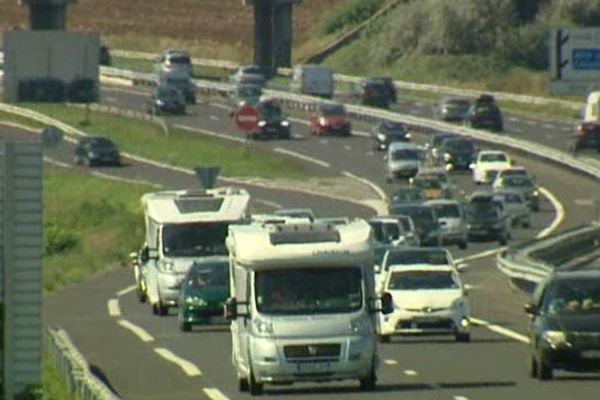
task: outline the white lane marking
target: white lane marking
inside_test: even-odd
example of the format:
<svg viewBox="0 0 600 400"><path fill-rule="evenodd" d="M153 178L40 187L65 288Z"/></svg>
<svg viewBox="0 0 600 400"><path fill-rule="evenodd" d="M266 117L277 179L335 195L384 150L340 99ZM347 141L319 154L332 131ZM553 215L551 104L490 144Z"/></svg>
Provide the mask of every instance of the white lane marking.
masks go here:
<svg viewBox="0 0 600 400"><path fill-rule="evenodd" d="M300 140L308 138L309 137L304 135L298 134L291 134L291 138L294 139Z"/></svg>
<svg viewBox="0 0 600 400"><path fill-rule="evenodd" d="M330 142L326 139L321 139L320 138L319 143L323 144L327 144Z"/></svg>
<svg viewBox="0 0 600 400"><path fill-rule="evenodd" d="M389 200L385 192L382 188L370 181L364 178L358 176L348 171L342 171L342 175L343 175L349 178L357 180L371 187L376 193L381 200L386 203L389 203Z"/></svg>
<svg viewBox="0 0 600 400"><path fill-rule="evenodd" d="M389 365L396 365L399 363L395 360L391 359L386 359L385 361L384 359L384 364Z"/></svg>
<svg viewBox="0 0 600 400"><path fill-rule="evenodd" d="M152 187L159 188L163 185L153 183L149 181L144 180L136 179L125 178L96 171L90 171L89 174L93 176L125 183L139 184L148 185Z"/></svg>
<svg viewBox="0 0 600 400"><path fill-rule="evenodd" d="M553 139L553 135L551 134L546 134L544 135L546 139Z"/></svg>
<svg viewBox="0 0 600 400"><path fill-rule="evenodd" d="M547 129L551 129L555 128L555 125L546 123L547 124L543 124L543 127Z"/></svg>
<svg viewBox="0 0 600 400"><path fill-rule="evenodd" d="M310 125L310 122L305 120L293 117L290 117L289 120L293 122L305 125Z"/></svg>
<svg viewBox="0 0 600 400"><path fill-rule="evenodd" d="M344 149L349 151L352 150L351 146L350 146L346 144L344 145Z"/></svg>
<svg viewBox="0 0 600 400"><path fill-rule="evenodd" d="M516 122L519 121L519 118L515 117L509 117L508 120L512 122Z"/></svg>
<svg viewBox="0 0 600 400"><path fill-rule="evenodd" d="M107 304L109 316L113 317L117 317L121 316L121 312L118 299L110 299Z"/></svg>
<svg viewBox="0 0 600 400"><path fill-rule="evenodd" d="M117 292L117 296L121 297L135 290L136 288L135 284L130 286Z"/></svg>
<svg viewBox="0 0 600 400"><path fill-rule="evenodd" d="M210 115L209 118L210 120L219 121L219 118L218 117L214 115Z"/></svg>
<svg viewBox="0 0 600 400"><path fill-rule="evenodd" d="M527 336L524 335L503 327L499 325L493 324L487 321L471 317L469 321L475 325L482 326L494 332L507 337L526 344L529 344L530 342Z"/></svg>
<svg viewBox="0 0 600 400"><path fill-rule="evenodd" d="M212 400L229 400L229 398L222 393L219 389L215 388L203 388L203 392Z"/></svg>
<svg viewBox="0 0 600 400"><path fill-rule="evenodd" d="M155 348L153 351L166 360L175 364L183 370L185 374L191 377L200 376L202 375L202 372L192 363L176 355L167 349L163 348Z"/></svg>
<svg viewBox="0 0 600 400"><path fill-rule="evenodd" d="M370 151L366 152L366 155L369 156L374 156L375 154L375 152L373 151Z"/></svg>
<svg viewBox="0 0 600 400"><path fill-rule="evenodd" d="M191 127L186 125L177 124L173 127L180 129L189 131L202 134L208 136L232 141L240 143L247 143L247 139L228 135L224 134L203 129Z"/></svg>
<svg viewBox="0 0 600 400"><path fill-rule="evenodd" d="M489 250L479 253L463 258L462 258L455 260L455 263L462 263L468 261L470 261L487 257L498 253L507 249L508 248L504 246L499 248Z"/></svg>
<svg viewBox="0 0 600 400"><path fill-rule="evenodd" d="M511 130L514 132L517 133L523 133L523 130L519 128L515 128Z"/></svg>
<svg viewBox="0 0 600 400"><path fill-rule="evenodd" d="M417 371L411 370L404 370L403 373L407 376L416 376L418 375Z"/></svg>
<svg viewBox="0 0 600 400"><path fill-rule="evenodd" d="M114 86L106 86L102 85L102 91L122 93L132 95L130 94L141 95L146 95L149 93L143 91L137 90L132 88L124 89Z"/></svg>
<svg viewBox="0 0 600 400"><path fill-rule="evenodd" d="M139 338L144 342L150 342L154 341L154 338L146 331L142 328L137 326L126 320L121 319L118 322L119 325L135 334Z"/></svg>
<svg viewBox="0 0 600 400"><path fill-rule="evenodd" d="M552 204L555 210L555 216L553 220L550 225L536 235L536 238L542 238L547 236L557 229L562 222L565 216L565 210L562 204L550 191L543 187L540 187L539 190Z"/></svg>
<svg viewBox="0 0 600 400"><path fill-rule="evenodd" d="M537 121L529 120L525 120L524 122L530 125L537 125Z"/></svg>
<svg viewBox="0 0 600 400"><path fill-rule="evenodd" d="M467 397L463 396L454 396L454 400L470 400Z"/></svg>
<svg viewBox="0 0 600 400"><path fill-rule="evenodd" d="M591 206L594 204L594 200L592 199L575 199L574 202L575 205L580 206Z"/></svg>
<svg viewBox="0 0 600 400"><path fill-rule="evenodd" d="M315 164L326 168L330 168L331 166L329 163L316 159L312 157L308 156L289 150L278 147L277 147L273 149L274 152L286 155L300 159L304 161L310 162Z"/></svg>
<svg viewBox="0 0 600 400"><path fill-rule="evenodd" d="M367 137L368 138L372 136L369 132L359 131L354 131L353 129L352 134L352 135L357 136L363 137Z"/></svg>
<svg viewBox="0 0 600 400"><path fill-rule="evenodd" d="M73 168L73 166L69 164L58 161L45 156L44 159L44 161L50 164L64 168L71 169Z"/></svg>
<svg viewBox="0 0 600 400"><path fill-rule="evenodd" d="M261 199L254 199L255 202L260 203L272 208L277 209L283 208L283 206L281 204L267 200Z"/></svg>
<svg viewBox="0 0 600 400"><path fill-rule="evenodd" d="M209 106L221 109L227 110L231 110L232 109L228 106L220 103L216 103L210 102L208 104Z"/></svg>

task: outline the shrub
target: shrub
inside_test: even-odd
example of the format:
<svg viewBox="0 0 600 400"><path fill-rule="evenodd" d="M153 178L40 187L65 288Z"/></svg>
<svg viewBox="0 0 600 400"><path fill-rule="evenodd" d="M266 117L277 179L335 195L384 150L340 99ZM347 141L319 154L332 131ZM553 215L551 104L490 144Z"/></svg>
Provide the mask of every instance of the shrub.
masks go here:
<svg viewBox="0 0 600 400"><path fill-rule="evenodd" d="M322 25L321 32L326 35L337 32L347 27L359 24L373 15L380 9L383 3L383 0L348 0L343 6L328 15L325 19Z"/></svg>
<svg viewBox="0 0 600 400"><path fill-rule="evenodd" d="M44 223L44 256L50 256L66 252L76 247L79 242L75 232L65 227L52 222Z"/></svg>

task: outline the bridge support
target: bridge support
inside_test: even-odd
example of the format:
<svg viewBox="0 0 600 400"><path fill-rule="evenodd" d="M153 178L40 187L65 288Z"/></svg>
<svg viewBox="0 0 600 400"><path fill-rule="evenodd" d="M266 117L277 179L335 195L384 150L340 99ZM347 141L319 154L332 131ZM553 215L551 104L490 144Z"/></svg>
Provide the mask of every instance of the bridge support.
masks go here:
<svg viewBox="0 0 600 400"><path fill-rule="evenodd" d="M24 4L28 6L30 10L30 30L66 30L66 22L67 6L76 0L19 0L19 4Z"/></svg>
<svg viewBox="0 0 600 400"><path fill-rule="evenodd" d="M303 0L243 0L245 5L252 5L254 9L255 30L254 35L255 40L254 49L254 63L260 65L268 67L274 70L279 67L291 67L292 44L293 38L292 32L293 24L293 4L298 4Z"/></svg>

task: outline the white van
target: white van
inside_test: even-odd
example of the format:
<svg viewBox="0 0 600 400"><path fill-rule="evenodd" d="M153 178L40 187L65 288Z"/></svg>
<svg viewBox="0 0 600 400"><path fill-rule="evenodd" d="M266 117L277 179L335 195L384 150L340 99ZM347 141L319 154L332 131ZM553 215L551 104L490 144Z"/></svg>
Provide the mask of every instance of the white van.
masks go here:
<svg viewBox="0 0 600 400"><path fill-rule="evenodd" d="M290 90L296 92L303 94L328 98L332 98L334 90L334 80L332 71L328 68L317 65L298 65L293 68L292 80L290 84Z"/></svg>
<svg viewBox="0 0 600 400"><path fill-rule="evenodd" d="M600 122L600 91L594 91L589 94L587 100L584 110L583 122Z"/></svg>
<svg viewBox="0 0 600 400"><path fill-rule="evenodd" d="M272 225L260 224L230 226L226 244L230 253L231 298L225 304L225 317L231 321L232 347L232 361L236 371L240 391L249 391L254 395L262 393L264 384L287 384L310 381L317 382L358 379L363 390L371 390L375 388L378 359L375 331L376 327L376 314L381 311L391 313L393 307L389 298L381 300L382 310L376 307L374 287L372 236L370 226L363 220L354 220L338 225L314 223Z"/></svg>
<svg viewBox="0 0 600 400"><path fill-rule="evenodd" d="M229 225L245 221L250 196L246 190L234 188L221 188L209 190L193 190L165 191L149 193L142 196L146 230L145 243L138 260L138 267L141 272L136 274L136 279L144 279L144 283L137 281L138 287L145 288L144 296L151 305L154 314L163 315L168 314L168 309L178 305L181 281L193 263L210 257L228 255L225 243Z"/></svg>

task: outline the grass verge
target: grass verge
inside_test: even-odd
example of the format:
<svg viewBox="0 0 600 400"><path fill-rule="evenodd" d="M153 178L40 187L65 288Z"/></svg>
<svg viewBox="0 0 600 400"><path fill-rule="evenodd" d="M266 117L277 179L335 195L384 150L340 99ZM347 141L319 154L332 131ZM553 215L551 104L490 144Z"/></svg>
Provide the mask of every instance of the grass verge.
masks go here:
<svg viewBox="0 0 600 400"><path fill-rule="evenodd" d="M42 385L43 389L43 400L78 400L78 397L70 393L58 369L54 364L49 351L45 350L42 355L42 367L43 381Z"/></svg>
<svg viewBox="0 0 600 400"><path fill-rule="evenodd" d="M220 165L224 176L259 176L267 178L304 178L308 176L304 166L301 162L273 154L252 146L252 142L241 144L216 139L172 128L169 135L165 135L161 127L153 123L105 113L91 111L90 125L84 128L86 132L107 136L113 139L122 150L158 161L182 167L191 168L201 165ZM56 104L28 104L27 107L51 116L73 126L79 126L84 117L85 110Z"/></svg>

